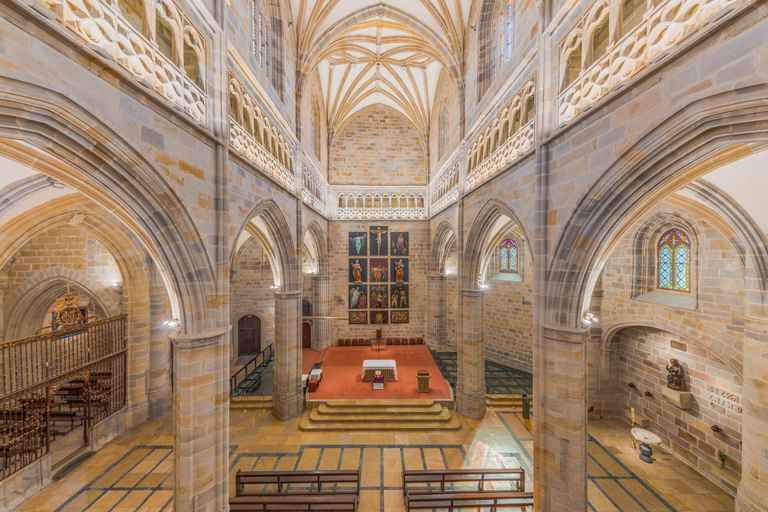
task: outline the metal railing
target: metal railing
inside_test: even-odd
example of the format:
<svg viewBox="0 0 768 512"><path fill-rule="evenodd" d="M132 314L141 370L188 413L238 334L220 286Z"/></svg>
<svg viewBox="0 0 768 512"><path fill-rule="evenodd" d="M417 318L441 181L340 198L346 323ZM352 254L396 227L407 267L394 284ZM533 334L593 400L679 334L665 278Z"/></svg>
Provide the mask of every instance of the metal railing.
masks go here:
<svg viewBox="0 0 768 512"><path fill-rule="evenodd" d="M125 406L127 352L125 334L125 315L90 324L0 345L0 356L5 369L13 368L12 378L5 383L16 387L13 391L0 396L0 479L4 479L49 453L52 437L69 432L82 425L86 444L92 426L113 414Z"/></svg>
<svg viewBox="0 0 768 512"><path fill-rule="evenodd" d="M273 352L272 343L255 356L234 374L230 379L230 395L235 397L239 386L258 370L262 369L267 366L273 357Z"/></svg>

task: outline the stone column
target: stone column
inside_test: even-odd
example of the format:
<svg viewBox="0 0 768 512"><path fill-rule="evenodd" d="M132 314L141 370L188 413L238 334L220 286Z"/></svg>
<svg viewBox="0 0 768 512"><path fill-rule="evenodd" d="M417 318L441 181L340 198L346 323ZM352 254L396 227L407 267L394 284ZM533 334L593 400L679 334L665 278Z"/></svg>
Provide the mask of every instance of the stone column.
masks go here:
<svg viewBox="0 0 768 512"><path fill-rule="evenodd" d="M173 333L170 337L174 345L173 380L174 460L174 510L205 512L217 512L228 509L229 417L229 328L188 334Z"/></svg>
<svg viewBox="0 0 768 512"><path fill-rule="evenodd" d="M541 340L535 347L534 386L534 398L533 403L536 426L534 433L534 471L536 475L534 487L537 510L544 512L585 512L587 508L587 382L586 343L589 332L585 329L575 329L559 326L543 326Z"/></svg>
<svg viewBox="0 0 768 512"><path fill-rule="evenodd" d="M742 477L738 490L736 508L739 512L768 512L768 330L768 318L761 318L746 316L745 321L743 372L742 456Z"/></svg>
<svg viewBox="0 0 768 512"><path fill-rule="evenodd" d="M482 418L486 410L486 399L484 364L483 313L483 292L478 290L471 290L461 289L459 299L459 315L460 325L458 334L457 397L457 408L460 413L472 418Z"/></svg>
<svg viewBox="0 0 768 512"><path fill-rule="evenodd" d="M439 275L437 276L428 276L428 295L429 299L428 322L428 336L427 343L437 350L445 350L446 346L446 306L447 302L446 291L446 280L444 276Z"/></svg>
<svg viewBox="0 0 768 512"><path fill-rule="evenodd" d="M313 305L313 316L322 317L331 317L330 279L326 276L316 275L312 277ZM323 350L331 345L331 320L321 320L313 319L312 344L313 350Z"/></svg>
<svg viewBox="0 0 768 512"><path fill-rule="evenodd" d="M171 319L171 313L165 288L157 269L153 268L150 272L149 279L150 323L150 345L149 396L150 418L157 418L165 414L171 408L171 396L169 380L169 328L163 323Z"/></svg>
<svg viewBox="0 0 768 512"><path fill-rule="evenodd" d="M301 318L302 292L275 292L275 360L274 367L275 379L273 397L275 415L282 420L293 418L302 412L303 398L301 387L302 354L301 331Z"/></svg>

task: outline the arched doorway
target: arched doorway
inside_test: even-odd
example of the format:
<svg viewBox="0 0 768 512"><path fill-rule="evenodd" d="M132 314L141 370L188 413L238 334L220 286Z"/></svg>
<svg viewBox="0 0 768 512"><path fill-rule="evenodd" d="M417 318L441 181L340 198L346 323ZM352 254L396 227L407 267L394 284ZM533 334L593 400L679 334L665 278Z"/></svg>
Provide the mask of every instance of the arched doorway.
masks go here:
<svg viewBox="0 0 768 512"><path fill-rule="evenodd" d="M240 356L253 354L257 354L261 351L260 342L260 336L261 320L255 315L245 315L238 322L238 338L239 342L238 353Z"/></svg>

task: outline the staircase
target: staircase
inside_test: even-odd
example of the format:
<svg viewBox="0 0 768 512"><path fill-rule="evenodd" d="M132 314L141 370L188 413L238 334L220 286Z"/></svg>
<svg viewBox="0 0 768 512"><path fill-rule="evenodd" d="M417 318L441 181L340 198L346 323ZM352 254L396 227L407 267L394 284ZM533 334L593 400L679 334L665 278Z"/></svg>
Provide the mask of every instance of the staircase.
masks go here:
<svg viewBox="0 0 768 512"><path fill-rule="evenodd" d="M269 368L273 358L273 353L272 344L271 344L247 363L230 378L230 397L239 397L252 392L260 387L262 374Z"/></svg>
<svg viewBox="0 0 768 512"><path fill-rule="evenodd" d="M458 430L461 426L460 420L449 406L453 402L428 399L392 400L380 399L382 400L342 400L308 401L307 409L299 424L301 430L354 431L367 431L452 430Z"/></svg>

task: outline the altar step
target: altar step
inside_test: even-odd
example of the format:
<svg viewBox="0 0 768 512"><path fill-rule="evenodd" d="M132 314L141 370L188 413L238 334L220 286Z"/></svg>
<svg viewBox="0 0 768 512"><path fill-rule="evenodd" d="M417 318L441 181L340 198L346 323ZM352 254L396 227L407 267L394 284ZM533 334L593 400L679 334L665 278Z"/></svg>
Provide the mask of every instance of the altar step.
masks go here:
<svg viewBox="0 0 768 512"><path fill-rule="evenodd" d="M298 426L303 430L354 431L369 431L378 430L397 431L420 430L455 430L461 427L460 420L450 408L437 401L419 399L415 400L333 400L308 402L307 409Z"/></svg>

